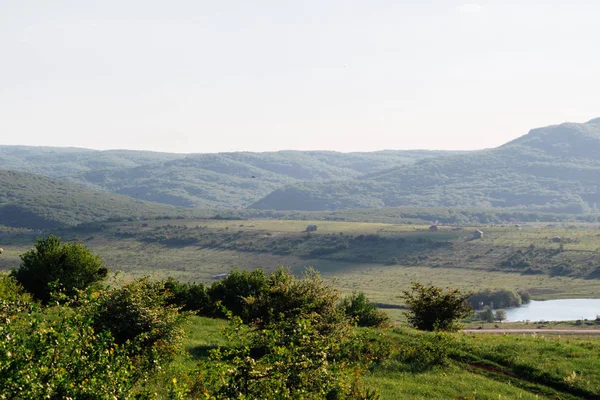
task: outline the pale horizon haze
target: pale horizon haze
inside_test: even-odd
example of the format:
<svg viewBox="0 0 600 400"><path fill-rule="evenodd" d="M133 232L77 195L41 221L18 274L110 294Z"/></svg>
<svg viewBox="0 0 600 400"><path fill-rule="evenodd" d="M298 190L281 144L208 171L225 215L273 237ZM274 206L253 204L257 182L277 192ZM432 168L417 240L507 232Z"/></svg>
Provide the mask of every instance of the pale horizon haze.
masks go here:
<svg viewBox="0 0 600 400"><path fill-rule="evenodd" d="M600 116L600 23L600 1L501 1L303 0L212 1L196 0L102 0L0 0L0 145L66 146L99 149L130 149L185 153L236 151L307 150L370 151L386 149L433 149L466 150L496 147L527 133L530 129L565 122L584 122Z"/></svg>

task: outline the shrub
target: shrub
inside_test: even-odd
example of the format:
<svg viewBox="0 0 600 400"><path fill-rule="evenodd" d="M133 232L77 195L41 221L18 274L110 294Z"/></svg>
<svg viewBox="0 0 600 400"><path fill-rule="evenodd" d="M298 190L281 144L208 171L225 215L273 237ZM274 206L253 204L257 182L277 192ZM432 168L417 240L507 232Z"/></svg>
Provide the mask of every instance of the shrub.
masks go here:
<svg viewBox="0 0 600 400"><path fill-rule="evenodd" d="M488 306L485 306L484 310L477 313L477 316L479 320L490 323L494 322L494 313L492 309Z"/></svg>
<svg viewBox="0 0 600 400"><path fill-rule="evenodd" d="M182 283L170 277L163 284L166 291L171 295L167 297L167 303L178 307L183 311L190 311L200 315L210 315L214 308L211 303L205 285L201 283Z"/></svg>
<svg viewBox="0 0 600 400"><path fill-rule="evenodd" d="M494 319L501 322L507 319L507 314L505 310L501 309L500 309L495 312Z"/></svg>
<svg viewBox="0 0 600 400"><path fill-rule="evenodd" d="M404 364L404 367L413 372L421 372L437 366L447 366L450 360L450 354L455 345L455 341L449 334L441 332L435 332L416 335L404 335L404 341L400 344L396 360Z"/></svg>
<svg viewBox="0 0 600 400"><path fill-rule="evenodd" d="M13 302L17 301L24 302L29 302L32 300L30 295L28 293L24 292L23 287L19 284L15 278L4 273L0 273L0 299L3 300Z"/></svg>
<svg viewBox="0 0 600 400"><path fill-rule="evenodd" d="M94 317L94 326L97 332L109 332L117 344L129 343L133 346L131 355L137 358L141 367L151 369L162 361L169 361L175 356L180 348L183 331L181 326L186 316L179 314L176 307L167 305L169 296L160 282L150 282L148 278L143 278L124 285L122 287L101 292L95 306Z"/></svg>
<svg viewBox="0 0 600 400"><path fill-rule="evenodd" d="M218 399L229 399L233 398L246 399L268 398L287 399L380 399L377 394L363 389L355 368L343 361L336 360L340 348L350 333L348 325L341 329L326 333L314 325L311 318L298 317L294 319L274 321L261 325L252 325L250 329L245 329L240 318L235 319L228 333L228 339L241 344L234 348L213 350L210 361L200 365L201 380L197 384L193 391L208 397Z"/></svg>
<svg viewBox="0 0 600 400"><path fill-rule="evenodd" d="M208 296L212 304L220 303L224 307L236 316L240 316L244 321L248 322L250 318L248 311L246 298L257 298L267 285L267 276L262 269L257 269L251 272L235 270L228 274L229 275L220 281L213 283L207 291ZM212 311L215 316L224 317L225 315L221 309L217 308Z"/></svg>
<svg viewBox="0 0 600 400"><path fill-rule="evenodd" d="M0 300L0 318L3 322L0 329L0 399L104 399L129 398L133 389L144 375L142 371L136 369L128 355L128 345L116 346L109 334L96 332L93 328L93 318L86 301L80 303L78 308L72 308L69 304L50 307L41 307L37 304Z"/></svg>
<svg viewBox="0 0 600 400"><path fill-rule="evenodd" d="M88 248L78 243L64 244L59 237L52 235L46 238L39 239L34 243L35 248L21 255L22 262L20 267L11 273L24 288L28 292L35 298L47 303L50 298L50 285L56 283L63 293L70 297L74 296L79 291L107 277L108 270L103 266L99 256L92 254Z"/></svg>
<svg viewBox="0 0 600 400"><path fill-rule="evenodd" d="M244 299L248 310L246 316L260 328L280 322L284 325L288 321L292 322L300 318L309 318L314 328L324 332L330 331L345 322L345 317L337 306L339 299L339 292L330 286L325 285L318 272L313 269L308 269L301 279L296 279L286 268L278 267L268 278L266 284L256 297L248 297Z"/></svg>
<svg viewBox="0 0 600 400"><path fill-rule="evenodd" d="M488 306L492 308L516 307L520 307L522 303L522 298L520 294L514 291L503 289L497 289L495 290L488 289L475 293L470 297L469 302L473 308L477 308L481 305Z"/></svg>
<svg viewBox="0 0 600 400"><path fill-rule="evenodd" d="M343 299L340 306L345 315L355 320L358 326L364 327L375 326L382 326L389 323L389 318L386 313L378 309L375 305L371 303L363 292L355 293Z"/></svg>
<svg viewBox="0 0 600 400"><path fill-rule="evenodd" d="M444 289L433 286L425 286L419 283L412 282L412 291L404 291L402 297L405 301L408 307L407 316L409 323L414 327L420 330L433 331L439 330L444 331L453 331L459 328L458 321L471 313L472 308L467 302L471 294L455 289Z"/></svg>

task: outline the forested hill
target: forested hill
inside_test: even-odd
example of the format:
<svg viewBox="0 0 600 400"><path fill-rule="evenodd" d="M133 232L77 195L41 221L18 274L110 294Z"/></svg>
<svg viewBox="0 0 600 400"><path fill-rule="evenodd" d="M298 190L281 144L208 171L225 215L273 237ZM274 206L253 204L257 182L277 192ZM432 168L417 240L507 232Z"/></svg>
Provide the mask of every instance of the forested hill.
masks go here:
<svg viewBox="0 0 600 400"><path fill-rule="evenodd" d="M0 225L32 229L43 229L64 227L86 222L116 218L129 218L179 215L181 211L171 206L140 201L124 196L111 193L86 189L72 183L28 173L21 172L0 170Z"/></svg>
<svg viewBox="0 0 600 400"><path fill-rule="evenodd" d="M276 191L250 206L259 209L333 210L337 209L411 205L416 206L513 207L541 211L567 213L579 213L589 211L600 204L598 189L600 182L600 118L582 124L568 123L531 130L528 134L498 148L457 155L422 160L412 165L401 166L384 171L368 174L356 180L320 183L314 182L291 185Z"/></svg>
<svg viewBox="0 0 600 400"><path fill-rule="evenodd" d="M324 151L286 151L259 153L248 152L188 155L137 151L96 151L87 149L15 146L0 146L0 169L19 170L67 180L89 188L106 190L145 200L179 206L211 208L244 208L283 186L305 181L350 180L366 174L378 172L401 165L411 164L419 160L449 154L449 152L431 151L384 151L369 153L343 153Z"/></svg>

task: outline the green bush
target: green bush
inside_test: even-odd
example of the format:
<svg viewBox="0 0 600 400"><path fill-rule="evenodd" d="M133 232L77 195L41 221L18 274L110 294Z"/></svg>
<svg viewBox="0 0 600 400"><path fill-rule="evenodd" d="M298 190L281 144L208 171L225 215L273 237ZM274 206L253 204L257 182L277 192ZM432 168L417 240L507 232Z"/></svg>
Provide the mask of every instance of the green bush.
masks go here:
<svg viewBox="0 0 600 400"><path fill-rule="evenodd" d="M427 333L416 335L404 335L404 341L399 345L398 353L395 359L405 365L403 367L413 372L420 372L438 366L445 366L449 363L452 350L455 346L455 341L449 334L441 332L436 332L432 333Z"/></svg>
<svg viewBox="0 0 600 400"><path fill-rule="evenodd" d="M177 306L183 311L190 311L200 315L210 315L214 309L209 298L205 285L201 283L182 283L170 277L163 283L165 289L170 295L167 300L169 304Z"/></svg>
<svg viewBox="0 0 600 400"><path fill-rule="evenodd" d="M177 308L168 304L169 295L165 290L162 282L150 282L148 278L143 278L113 289L108 289L100 293L95 305L94 318L94 326L97 332L109 332L117 344L131 343L132 356L136 357L144 368L150 368L164 361L170 361L180 350L183 333L182 325L185 319L185 315L179 314Z"/></svg>
<svg viewBox="0 0 600 400"><path fill-rule="evenodd" d="M0 300L11 301L15 301L30 302L32 299L30 295L24 291L23 287L19 284L17 280L13 277L3 273L0 273Z"/></svg>
<svg viewBox="0 0 600 400"><path fill-rule="evenodd" d="M514 291L505 289L494 289L496 290L487 289L476 293L470 297L469 302L473 308L479 308L481 305L488 306L494 309L499 308L505 308L520 307L523 302L520 294Z"/></svg>
<svg viewBox="0 0 600 400"><path fill-rule="evenodd" d="M248 322L251 318L248 314L248 308L246 299L258 297L265 288L267 284L267 274L261 269L257 269L251 272L247 271L240 271L236 269L228 274L225 278L212 284L207 293L211 303L215 305L220 304L236 316L240 316L244 321ZM218 307L214 307L213 314L219 317L224 317L225 313Z"/></svg>
<svg viewBox="0 0 600 400"><path fill-rule="evenodd" d="M375 305L371 303L363 292L355 293L343 299L340 306L345 315L355 320L358 326L365 327L373 327L386 325L390 322L388 315L384 312L378 309Z"/></svg>
<svg viewBox="0 0 600 400"><path fill-rule="evenodd" d="M63 293L70 297L74 296L78 292L104 279L107 275L108 271L102 264L100 257L91 253L88 248L78 243L63 243L60 238L53 235L39 239L34 244L35 248L21 255L22 262L20 267L11 273L24 288L28 292L35 298L45 303L49 301L51 294L51 286L57 284Z"/></svg>
<svg viewBox="0 0 600 400"><path fill-rule="evenodd" d="M246 315L259 327L263 327L278 323L284 324L288 321L294 321L300 318L309 318L314 328L325 333L335 329L339 325L345 322L345 317L337 305L339 301L339 292L324 283L318 272L313 269L308 269L301 279L296 279L287 269L280 267L270 275L262 291L255 297L246 297L245 302L248 310Z"/></svg>
<svg viewBox="0 0 600 400"><path fill-rule="evenodd" d="M0 300L0 348L0 399L125 399L132 398L132 390L144 376L143 372L136 368L128 355L129 345L117 346L109 334L96 332L93 327L93 317L87 301L80 302L79 307L74 309L70 304L45 308L36 304L17 301Z"/></svg>
<svg viewBox="0 0 600 400"><path fill-rule="evenodd" d="M444 289L433 286L425 286L419 283L412 282L411 291L404 291L402 297L405 301L408 307L407 316L409 323L414 327L420 330L431 331L453 331L459 329L459 320L466 317L471 314L472 309L467 301L472 294L455 289Z"/></svg>

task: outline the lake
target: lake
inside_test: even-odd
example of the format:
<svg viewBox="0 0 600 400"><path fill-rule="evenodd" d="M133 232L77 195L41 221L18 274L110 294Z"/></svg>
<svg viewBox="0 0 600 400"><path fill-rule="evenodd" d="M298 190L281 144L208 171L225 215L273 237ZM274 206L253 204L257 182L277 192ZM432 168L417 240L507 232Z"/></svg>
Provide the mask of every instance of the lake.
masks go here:
<svg viewBox="0 0 600 400"><path fill-rule="evenodd" d="M560 300L533 301L518 308L506 309L507 315L507 321L557 321L577 320L582 319L594 320L600 313L600 299L564 299Z"/></svg>

